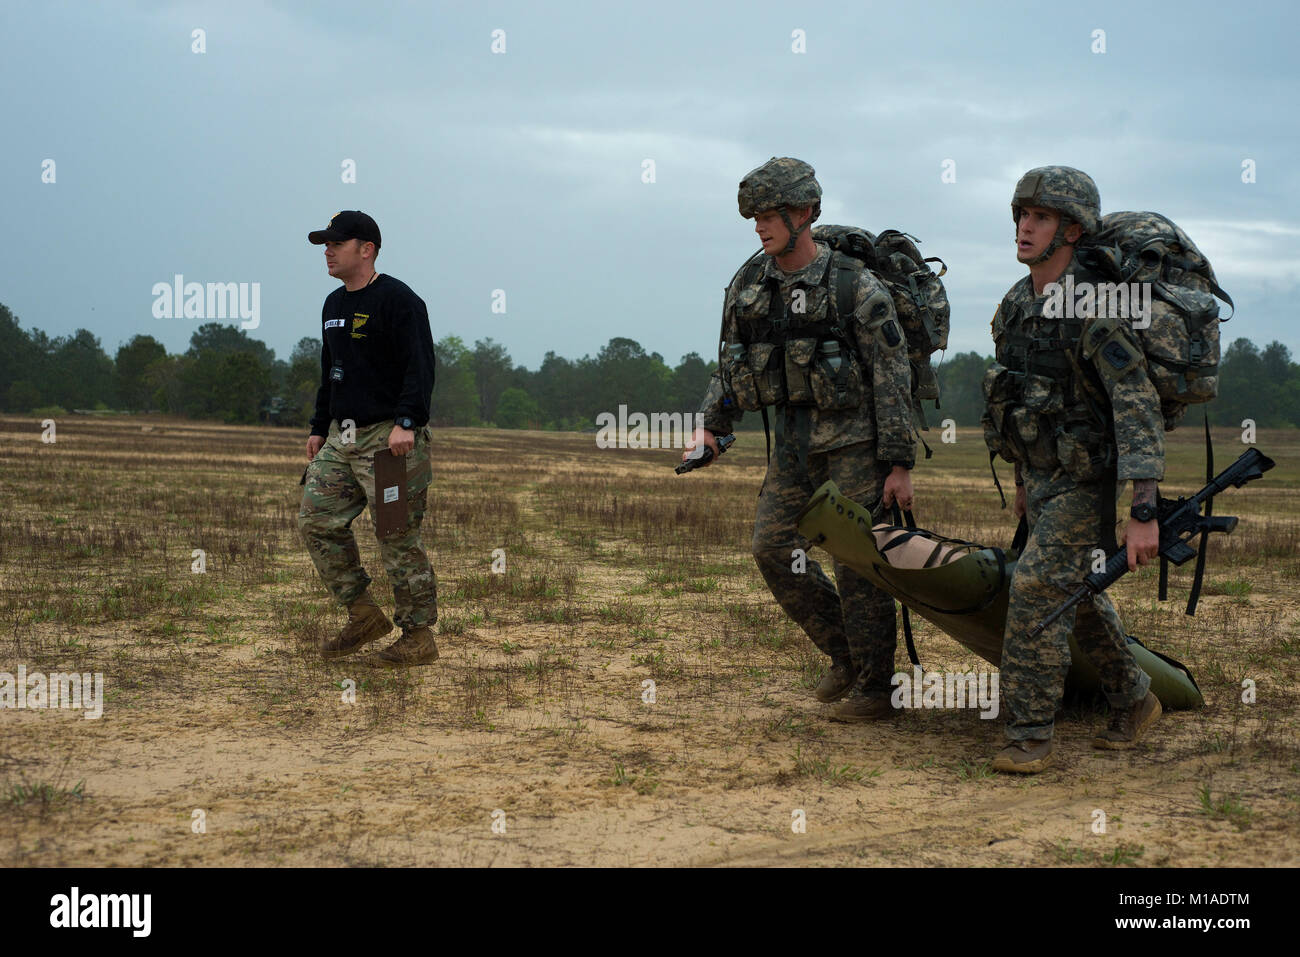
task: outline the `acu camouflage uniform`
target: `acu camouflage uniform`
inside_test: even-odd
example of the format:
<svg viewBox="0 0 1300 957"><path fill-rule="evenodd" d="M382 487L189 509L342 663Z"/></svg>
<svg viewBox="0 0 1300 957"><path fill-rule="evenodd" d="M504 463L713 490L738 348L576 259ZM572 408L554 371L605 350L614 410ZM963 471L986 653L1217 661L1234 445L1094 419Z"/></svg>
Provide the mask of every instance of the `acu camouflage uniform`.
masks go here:
<svg viewBox="0 0 1300 957"><path fill-rule="evenodd" d="M361 565L357 543L350 524L369 504L371 519L375 521L374 453L387 448L394 422L384 421L355 429L355 441L344 444L337 419L330 423L327 440L309 466L297 524L315 565L327 587L341 604L348 607L365 593L372 580ZM382 560L395 596L394 622L406 632L432 624L437 620L435 575L419 538L431 476L430 430L428 425L415 430L414 448L405 457L408 510L407 528L378 539Z"/></svg>
<svg viewBox="0 0 1300 957"><path fill-rule="evenodd" d="M783 609L836 664L853 664L860 674L854 691L872 697L889 697L896 642L894 601L844 565L834 562L838 591L817 562L808 557L805 571L796 573L794 549L808 550L810 543L796 532L796 517L819 484L834 479L846 496L874 505L879 516L884 482L894 461L912 467L914 456L907 347L888 291L858 262L817 243L817 255L805 268L787 274L769 256L756 282L746 285L743 269L726 291L722 337L726 344L752 345L765 324L780 316L790 323L785 351L804 365L821 361L799 336L800 323L824 323L834 317L835 283L827 280L835 269L851 270L853 314L839 323L858 348L841 350L841 363L856 363L857 384L839 397L851 407L818 410L805 395L802 404L778 403L782 431L761 490L751 548L764 579ZM745 362L725 361L713 375L701 408L704 428L718 435L729 433L742 414L736 395L755 388ZM826 390L825 378L811 382L814 390ZM803 313L796 311L796 292L802 292Z"/></svg>
<svg viewBox="0 0 1300 957"><path fill-rule="evenodd" d="M1113 604L1104 592L1079 605L1030 642L1028 632L1064 601L1092 569L1094 549L1114 540L1116 482L1164 477L1164 430L1159 398L1149 378L1137 337L1125 320L1044 318L1045 296L1035 296L1031 276L1011 287L991 322L997 357L983 383L987 406L982 421L990 451L1020 465L1026 491L1030 536L1012 579L1001 664L1001 689L1008 714L1007 735L1011 740L1049 740L1070 664L1069 634L1097 668L1112 708L1128 708L1143 700L1151 681L1127 649L1125 633ZM1066 271L1076 283L1104 281L1072 260Z"/></svg>

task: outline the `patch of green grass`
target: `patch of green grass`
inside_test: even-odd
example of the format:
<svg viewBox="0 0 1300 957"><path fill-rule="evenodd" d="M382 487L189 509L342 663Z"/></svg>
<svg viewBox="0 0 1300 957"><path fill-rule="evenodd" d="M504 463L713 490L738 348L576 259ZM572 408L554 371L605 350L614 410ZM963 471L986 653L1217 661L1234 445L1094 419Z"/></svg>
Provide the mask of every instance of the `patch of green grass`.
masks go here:
<svg viewBox="0 0 1300 957"><path fill-rule="evenodd" d="M615 759L613 778L608 779L608 783L616 787L630 787L640 795L650 795L659 787L660 783L653 768L648 768L636 773L628 771L621 759Z"/></svg>
<svg viewBox="0 0 1300 957"><path fill-rule="evenodd" d="M1237 597L1244 597L1250 595L1254 589L1254 583L1246 579L1234 579L1230 580L1206 581L1203 586L1203 593L1209 595L1223 595Z"/></svg>
<svg viewBox="0 0 1300 957"><path fill-rule="evenodd" d="M833 785L840 785L876 777L881 773L878 769L864 770L853 765L835 763L828 757L810 757L802 754L801 746L796 745L794 775L800 777L811 777Z"/></svg>
<svg viewBox="0 0 1300 957"><path fill-rule="evenodd" d="M1145 850L1144 845L1134 843L1122 842L1113 847L1110 852L1099 855L1099 859L1102 864L1113 866L1122 866L1135 863L1143 854Z"/></svg>
<svg viewBox="0 0 1300 957"><path fill-rule="evenodd" d="M604 623L615 624L641 625L649 618L649 610L645 607L621 600L617 600L610 605L597 609L597 618Z"/></svg>
<svg viewBox="0 0 1300 957"><path fill-rule="evenodd" d="M1067 839L1051 847L1053 856L1058 864L1082 864L1116 866L1133 865L1145 852L1144 845L1137 843L1121 842L1107 850L1103 851L1076 845Z"/></svg>
<svg viewBox="0 0 1300 957"><path fill-rule="evenodd" d="M72 800L79 803L85 799L85 784L84 779L69 788L58 783L22 781L8 783L3 793L3 804L14 809L31 807L44 814L68 805Z"/></svg>
<svg viewBox="0 0 1300 957"><path fill-rule="evenodd" d="M466 629L466 622L456 617L444 617L439 618L438 627L439 634L455 636L463 635Z"/></svg>
<svg viewBox="0 0 1300 957"><path fill-rule="evenodd" d="M554 671L572 667L571 661L550 648L541 652L533 658L524 661L520 668L527 677L539 677Z"/></svg>
<svg viewBox="0 0 1300 957"><path fill-rule="evenodd" d="M1198 793L1200 812L1215 820L1228 820L1241 831L1250 826L1252 811L1241 803L1237 795L1225 793L1217 799L1213 797L1210 787L1207 783Z"/></svg>
<svg viewBox="0 0 1300 957"><path fill-rule="evenodd" d="M716 591L720 588L720 583L718 579L713 577L706 577L706 578L688 581L683 586L686 591L692 593L707 593Z"/></svg>
<svg viewBox="0 0 1300 957"><path fill-rule="evenodd" d="M1087 859L1087 855L1082 847L1077 846L1067 839L1053 846L1053 853L1058 863L1067 864L1073 864L1082 863Z"/></svg>
<svg viewBox="0 0 1300 957"><path fill-rule="evenodd" d="M684 568L676 566L661 565L647 573L646 579L650 584L661 585L684 584L688 581L690 576Z"/></svg>
<svg viewBox="0 0 1300 957"><path fill-rule="evenodd" d="M576 608L566 605L547 607L530 607L524 615L526 621L557 624L575 623L580 620L580 614Z"/></svg>
<svg viewBox="0 0 1300 957"><path fill-rule="evenodd" d="M980 762L974 762L961 758L956 769L958 778L962 780L978 780L995 777L995 773L991 767L991 759Z"/></svg>

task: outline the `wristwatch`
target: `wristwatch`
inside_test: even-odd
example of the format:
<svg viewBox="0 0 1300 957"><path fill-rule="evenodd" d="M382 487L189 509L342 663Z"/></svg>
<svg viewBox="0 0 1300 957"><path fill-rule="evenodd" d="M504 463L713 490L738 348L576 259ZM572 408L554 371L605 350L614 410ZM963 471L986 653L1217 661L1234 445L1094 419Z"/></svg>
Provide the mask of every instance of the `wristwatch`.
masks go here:
<svg viewBox="0 0 1300 957"><path fill-rule="evenodd" d="M1137 521L1142 522L1148 522L1154 520L1157 516L1157 512L1156 507L1150 504L1133 505L1130 510L1130 516Z"/></svg>
<svg viewBox="0 0 1300 957"><path fill-rule="evenodd" d="M407 416L404 416L395 418L395 424L400 427L407 430L412 430L414 425L413 420Z"/></svg>

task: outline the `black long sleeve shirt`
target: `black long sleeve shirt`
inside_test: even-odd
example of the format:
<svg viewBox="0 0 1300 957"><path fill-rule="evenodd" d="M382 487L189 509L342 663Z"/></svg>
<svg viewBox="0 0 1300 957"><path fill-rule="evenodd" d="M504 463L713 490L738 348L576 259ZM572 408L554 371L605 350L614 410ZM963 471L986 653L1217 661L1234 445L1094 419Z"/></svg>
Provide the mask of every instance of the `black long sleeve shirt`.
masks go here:
<svg viewBox="0 0 1300 957"><path fill-rule="evenodd" d="M368 285L351 293L341 286L326 298L322 313L322 372L310 434L327 436L331 420L353 419L358 428L408 415L417 429L429 422L431 393L434 385L435 360L426 304L405 283L382 273ZM332 374L336 366L342 369L341 382Z"/></svg>

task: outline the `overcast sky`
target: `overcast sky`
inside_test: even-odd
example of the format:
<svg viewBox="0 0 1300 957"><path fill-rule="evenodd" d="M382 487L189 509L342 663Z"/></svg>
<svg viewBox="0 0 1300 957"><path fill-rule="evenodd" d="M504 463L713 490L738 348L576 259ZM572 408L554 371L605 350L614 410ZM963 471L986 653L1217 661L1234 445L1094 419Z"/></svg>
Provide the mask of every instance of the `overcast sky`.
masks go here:
<svg viewBox="0 0 1300 957"><path fill-rule="evenodd" d="M1008 200L1018 175L1039 164L1077 165L1098 181L1104 210L1155 209L1178 221L1204 251L1239 308L1223 339L1283 340L1299 357L1300 221L1295 44L1300 18L1293 3L675 3L36 3L0 5L5 253L0 259L0 298L24 324L58 336L89 327L109 350L143 332L182 352L202 318L155 318L153 285L172 281L260 283L260 337L284 359L301 336L320 336L320 304L335 284L306 235L343 208L369 211L384 232L380 269L403 280L427 301L434 337L494 338L531 369L551 350L572 358L594 353L613 336L631 337L674 364L687 352L715 355L723 286L758 242L735 208L738 179L772 155L795 155L814 165L825 193L822 221L907 229L947 262L953 324L949 350L991 352L988 321L1003 292L1025 273L1015 260ZM505 290L506 313L491 311L495 289ZM356 183L342 182L345 160L355 161ZM1243 183L1244 161L1253 160L1256 182ZM493 53L495 31L504 31L505 53ZM950 159L956 182L940 179Z"/></svg>

